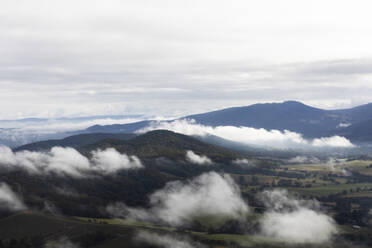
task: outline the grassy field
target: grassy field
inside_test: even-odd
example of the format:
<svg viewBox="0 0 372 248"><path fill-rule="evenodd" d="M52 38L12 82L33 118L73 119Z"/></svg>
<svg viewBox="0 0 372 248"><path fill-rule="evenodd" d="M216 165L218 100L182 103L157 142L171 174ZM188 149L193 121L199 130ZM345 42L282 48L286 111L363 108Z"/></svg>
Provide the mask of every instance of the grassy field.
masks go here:
<svg viewBox="0 0 372 248"><path fill-rule="evenodd" d="M306 188L289 188L287 189L292 190L304 195L319 196L328 196L334 194L342 193L345 191L349 194L351 189L354 193L358 188L362 189L366 187L368 188L372 188L372 183L356 183L354 184L339 184L323 186L314 187Z"/></svg>

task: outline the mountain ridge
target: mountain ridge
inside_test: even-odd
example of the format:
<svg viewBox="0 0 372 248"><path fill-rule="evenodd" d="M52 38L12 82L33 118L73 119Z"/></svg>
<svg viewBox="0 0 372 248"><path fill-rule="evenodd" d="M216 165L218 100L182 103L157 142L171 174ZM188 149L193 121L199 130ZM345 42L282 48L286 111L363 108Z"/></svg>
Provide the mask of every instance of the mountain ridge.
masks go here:
<svg viewBox="0 0 372 248"><path fill-rule="evenodd" d="M287 130L300 133L307 138L316 138L334 135L342 135L344 126L351 126L372 118L372 103L362 105L347 109L327 110L313 107L297 101L287 101L280 103L262 103L239 107L235 107L182 117L176 120L193 119L196 123L211 126L222 126L226 125L233 126L246 126L256 128L263 128L269 130L273 129L282 131ZM126 124L121 124L97 126L93 126L84 130L83 132L114 132L119 133L124 132L128 133L135 132L149 125L153 121L147 120L145 121L137 122ZM349 131L347 137L353 140L355 135ZM372 136L366 140L372 141Z"/></svg>

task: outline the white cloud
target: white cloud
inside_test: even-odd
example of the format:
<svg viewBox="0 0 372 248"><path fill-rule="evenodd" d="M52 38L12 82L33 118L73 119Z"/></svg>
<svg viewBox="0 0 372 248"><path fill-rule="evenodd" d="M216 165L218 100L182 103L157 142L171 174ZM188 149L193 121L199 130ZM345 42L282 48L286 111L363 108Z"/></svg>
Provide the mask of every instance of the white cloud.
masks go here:
<svg viewBox="0 0 372 248"><path fill-rule="evenodd" d="M331 236L337 231L331 218L321 213L308 209L302 208L296 211L284 213L270 212L265 214L261 223L264 234L270 236L282 239L289 242L298 243L323 243L329 241Z"/></svg>
<svg viewBox="0 0 372 248"><path fill-rule="evenodd" d="M170 235L161 235L156 233L152 233L147 231L141 231L136 235L135 239L140 242L142 242L148 244L155 245L164 248L198 248L204 247L204 246L197 242L193 241L188 238L183 237L179 237L173 234L172 236Z"/></svg>
<svg viewBox="0 0 372 248"><path fill-rule="evenodd" d="M340 124L336 127L339 128L345 128L350 126L352 124L350 123L338 123Z"/></svg>
<svg viewBox="0 0 372 248"><path fill-rule="evenodd" d="M160 221L175 226L181 226L189 223L193 217L208 215L228 216L232 218L237 218L249 211L248 206L241 197L239 188L234 182L230 176L226 175L220 175L214 172L205 173L187 182L176 181L168 183L164 188L153 193L150 197L151 208L147 210L135 208L129 208L122 204L117 204L109 205L107 209L109 213L115 216L126 217L151 221Z"/></svg>
<svg viewBox="0 0 372 248"><path fill-rule="evenodd" d="M48 152L36 152L26 151L14 152L9 148L4 146L0 146L0 168L11 170L15 168L21 168L32 174L44 174L55 173L62 176L67 175L77 177L81 177L90 172L97 172L103 174L107 174L114 173L119 170L126 169L133 169L142 168L143 166L141 162L137 157L119 153L114 149L110 148L105 150L92 151L92 161L82 155L76 150L72 148L54 147Z"/></svg>
<svg viewBox="0 0 372 248"><path fill-rule="evenodd" d="M255 162L251 160L244 158L242 159L236 159L231 162L234 164L239 165L245 167L252 167L256 166Z"/></svg>
<svg viewBox="0 0 372 248"><path fill-rule="evenodd" d="M268 236L282 239L287 242L292 243L311 243L318 244L330 241L333 235L337 233L337 229L335 223L332 218L323 213L319 209L319 203L316 201L309 201L297 199L289 195L287 191L283 190L276 190L272 191L264 191L261 195L261 201L265 204L268 209L260 221L261 229L262 233Z"/></svg>
<svg viewBox="0 0 372 248"><path fill-rule="evenodd" d="M186 160L192 163L200 165L208 165L212 164L212 160L206 156L204 155L199 155L194 153L194 152L190 150L186 152Z"/></svg>
<svg viewBox="0 0 372 248"><path fill-rule="evenodd" d="M321 161L320 162L319 158L312 156L311 157L305 156L298 156L291 158L287 161L290 163L297 163L295 164L304 163L312 163L310 164L320 163Z"/></svg>
<svg viewBox="0 0 372 248"><path fill-rule="evenodd" d="M4 209L12 211L26 210L26 206L25 205L21 199L8 185L4 183L0 183L0 209Z"/></svg>
<svg viewBox="0 0 372 248"><path fill-rule="evenodd" d="M221 126L213 127L199 124L192 120L182 119L184 120L177 120L169 122L153 122L150 126L138 131L140 132L144 132L157 129L164 129L188 135L196 135L200 136L213 135L232 141L238 142L250 145L270 147L281 148L295 148L318 147L353 147L354 145L347 139L343 137L337 136L315 139L312 141L305 140L302 135L298 133L286 130L282 132L278 130L267 130L262 128L258 129L249 127Z"/></svg>
<svg viewBox="0 0 372 248"><path fill-rule="evenodd" d="M349 140L344 137L338 136L333 136L331 137L327 137L317 138L313 140L312 145L316 147L354 147L354 146Z"/></svg>
<svg viewBox="0 0 372 248"><path fill-rule="evenodd" d="M134 156L129 156L125 154L121 154L118 152L113 148L109 148L105 150L104 151L100 150L93 151L92 154L93 155L92 160L95 165L95 168L100 171L107 173L111 173L121 169L128 169L143 168L143 166L141 162L138 157Z"/></svg>

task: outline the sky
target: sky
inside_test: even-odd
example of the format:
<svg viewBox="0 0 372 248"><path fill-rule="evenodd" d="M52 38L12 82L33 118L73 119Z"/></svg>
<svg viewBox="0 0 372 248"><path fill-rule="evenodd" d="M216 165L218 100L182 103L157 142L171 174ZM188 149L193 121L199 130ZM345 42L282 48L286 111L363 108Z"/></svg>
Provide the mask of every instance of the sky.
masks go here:
<svg viewBox="0 0 372 248"><path fill-rule="evenodd" d="M241 0L117 0L67 0L63 1L47 0L1 0L0 16L0 119L14 119L30 117L47 117L137 114L174 117L235 106L242 106L262 102L278 102L286 100L297 100L313 106L329 109L344 108L372 102L372 28L371 1L343 1L263 0L259 1Z"/></svg>

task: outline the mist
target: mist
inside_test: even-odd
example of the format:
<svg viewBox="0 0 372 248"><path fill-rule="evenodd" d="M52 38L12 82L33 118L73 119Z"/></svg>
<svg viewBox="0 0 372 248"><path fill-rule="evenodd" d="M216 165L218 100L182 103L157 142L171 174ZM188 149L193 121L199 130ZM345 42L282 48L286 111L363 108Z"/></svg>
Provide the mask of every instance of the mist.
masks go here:
<svg viewBox="0 0 372 248"><path fill-rule="evenodd" d="M262 128L258 129L250 127L220 126L215 127L198 124L193 120L184 119L182 120L177 120L170 122L153 122L150 126L140 130L137 132L142 133L153 130L162 129L168 130L188 135L205 136L212 135L231 141L238 142L243 144L264 147L270 147L278 149L285 149L292 148L296 149L301 148L322 148L326 147L333 148L351 148L356 146L344 137L339 136L325 137L308 140L303 137L302 134L286 130L282 131L278 130L267 130Z"/></svg>
<svg viewBox="0 0 372 248"><path fill-rule="evenodd" d="M79 248L80 246L72 242L69 238L65 237L62 237L56 240L49 241L45 246L45 248Z"/></svg>
<svg viewBox="0 0 372 248"><path fill-rule="evenodd" d="M0 209L11 211L18 211L27 209L20 196L19 196L5 183L0 183Z"/></svg>
<svg viewBox="0 0 372 248"><path fill-rule="evenodd" d="M140 121L146 119L146 117L141 115L134 115L132 116L95 116L89 117L67 118L59 118L55 119L51 118L45 119L40 119L34 118L19 120L0 120L0 145L5 145L15 147L29 143L42 140L63 138L71 135L71 132L82 130L95 125L125 124Z"/></svg>

